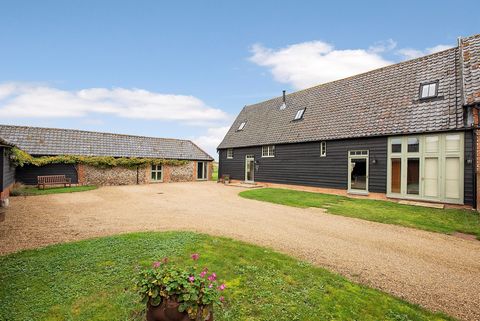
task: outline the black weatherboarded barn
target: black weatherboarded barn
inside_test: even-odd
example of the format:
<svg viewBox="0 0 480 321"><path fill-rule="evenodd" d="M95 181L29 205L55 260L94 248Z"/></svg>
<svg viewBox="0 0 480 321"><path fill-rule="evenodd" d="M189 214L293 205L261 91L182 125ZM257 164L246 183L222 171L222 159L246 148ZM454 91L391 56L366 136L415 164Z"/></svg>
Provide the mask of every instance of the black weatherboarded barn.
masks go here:
<svg viewBox="0 0 480 321"><path fill-rule="evenodd" d="M480 34L460 40L458 46L444 51L296 92L243 108L218 148L219 152L219 176L226 175L235 180L311 186L346 190L356 194L382 193L389 197L471 205L475 207L476 199L475 165L476 161L475 130L476 108L480 102L480 78L471 63L480 59Z"/></svg>

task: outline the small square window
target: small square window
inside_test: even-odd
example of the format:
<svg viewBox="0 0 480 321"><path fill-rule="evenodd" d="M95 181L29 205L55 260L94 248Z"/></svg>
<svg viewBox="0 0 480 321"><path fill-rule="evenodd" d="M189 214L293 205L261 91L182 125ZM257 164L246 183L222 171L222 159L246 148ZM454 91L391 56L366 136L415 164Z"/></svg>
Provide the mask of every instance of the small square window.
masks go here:
<svg viewBox="0 0 480 321"><path fill-rule="evenodd" d="M269 145L267 146L262 146L262 157L274 157L275 155L275 146L273 145Z"/></svg>
<svg viewBox="0 0 480 321"><path fill-rule="evenodd" d="M327 150L326 147L326 142L324 141L320 143L320 156L322 157L326 157Z"/></svg>
<svg viewBox="0 0 480 321"><path fill-rule="evenodd" d="M238 130L239 131L243 130L246 124L246 121L243 122L239 125Z"/></svg>
<svg viewBox="0 0 480 321"><path fill-rule="evenodd" d="M421 84L420 87L420 99L424 99L429 98L436 97L438 93L438 82L433 82L431 83Z"/></svg>
<svg viewBox="0 0 480 321"><path fill-rule="evenodd" d="M295 116L294 120L298 120L302 119L305 112L305 109L300 109L302 110L298 110Z"/></svg>
<svg viewBox="0 0 480 321"><path fill-rule="evenodd" d="M233 159L233 149L227 149L227 159Z"/></svg>
<svg viewBox="0 0 480 321"><path fill-rule="evenodd" d="M416 137L410 137L409 139L408 137L407 144L408 142L407 151L410 153L414 153L419 152L419 139Z"/></svg>
<svg viewBox="0 0 480 321"><path fill-rule="evenodd" d="M391 152L394 153L401 153L402 151L402 139L400 138L395 138L391 140Z"/></svg>

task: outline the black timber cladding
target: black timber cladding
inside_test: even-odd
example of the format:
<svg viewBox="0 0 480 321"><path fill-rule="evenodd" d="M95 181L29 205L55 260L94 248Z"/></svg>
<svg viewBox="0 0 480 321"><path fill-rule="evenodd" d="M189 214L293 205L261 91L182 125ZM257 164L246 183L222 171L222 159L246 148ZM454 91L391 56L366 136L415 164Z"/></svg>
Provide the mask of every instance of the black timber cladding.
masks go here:
<svg viewBox="0 0 480 321"><path fill-rule="evenodd" d="M10 148L4 147L0 147L0 166L1 170L0 177L0 186L2 191L14 183L15 179L15 168L11 163L8 152Z"/></svg>
<svg viewBox="0 0 480 321"><path fill-rule="evenodd" d="M78 184L78 178L77 171L74 164L50 164L43 166L26 165L23 167L18 167L16 171L16 180L24 184L29 185L37 185L38 181L37 176L52 175L64 175L71 179L72 183Z"/></svg>
<svg viewBox="0 0 480 321"><path fill-rule="evenodd" d="M265 182L342 189L348 189L348 150L369 150L369 192L386 193L387 177L387 151L388 137L382 137L371 138L327 141L327 157L320 157L320 142L316 142L275 145L275 158L261 158L261 146L237 148L233 149L234 156L232 160L226 158L227 149L219 149L219 175L230 175L231 179L245 180L245 155L254 155L259 167L255 171L255 181ZM465 131L464 192L464 203L468 205L474 205L474 165L467 160L474 160L472 131Z"/></svg>
<svg viewBox="0 0 480 321"><path fill-rule="evenodd" d="M240 148L235 148L233 159L226 159L226 149L219 150L219 156L220 164L219 175L230 175L231 179L245 180L245 155L254 155L259 167L255 171L255 181L310 186L329 188L347 189L348 181L348 150L369 150L370 157L369 172L369 191L373 192L386 193L387 157L387 137L327 141L327 157L320 157L320 142L275 145L275 158L261 158L261 146ZM375 158L376 163L372 164Z"/></svg>

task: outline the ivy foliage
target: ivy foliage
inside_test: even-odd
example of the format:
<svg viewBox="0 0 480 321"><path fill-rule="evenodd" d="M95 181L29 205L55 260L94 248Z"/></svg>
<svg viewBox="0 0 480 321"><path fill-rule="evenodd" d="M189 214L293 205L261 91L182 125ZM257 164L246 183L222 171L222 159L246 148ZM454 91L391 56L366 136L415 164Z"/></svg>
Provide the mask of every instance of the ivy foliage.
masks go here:
<svg viewBox="0 0 480 321"><path fill-rule="evenodd" d="M163 165L180 166L189 163L185 160L175 160L167 159L126 157L98 156L63 155L51 156L43 156L35 157L20 149L13 147L10 152L10 158L15 166L22 167L27 164L37 166L43 166L49 164L83 164L101 168L124 167L129 168L144 167L150 164L155 165Z"/></svg>

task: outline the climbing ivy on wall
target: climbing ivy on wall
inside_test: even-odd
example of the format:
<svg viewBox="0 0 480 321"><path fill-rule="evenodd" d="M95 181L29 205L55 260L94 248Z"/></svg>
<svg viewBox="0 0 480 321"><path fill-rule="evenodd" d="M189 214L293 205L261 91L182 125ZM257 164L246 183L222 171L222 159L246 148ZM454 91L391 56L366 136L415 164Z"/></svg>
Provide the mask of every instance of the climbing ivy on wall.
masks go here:
<svg viewBox="0 0 480 321"><path fill-rule="evenodd" d="M22 167L27 164L38 166L43 166L49 164L83 164L103 168L117 167L117 166L129 168L144 167L149 164L158 165L165 165L180 166L189 163L185 160L176 160L152 158L120 157L117 158L109 156L87 156L69 155L47 156L43 156L35 157L15 147L10 150L10 158L14 165L17 166Z"/></svg>

